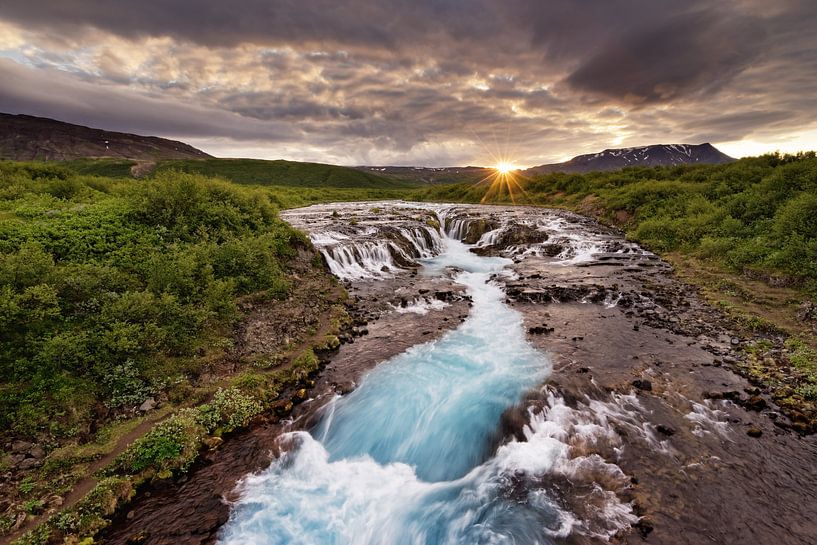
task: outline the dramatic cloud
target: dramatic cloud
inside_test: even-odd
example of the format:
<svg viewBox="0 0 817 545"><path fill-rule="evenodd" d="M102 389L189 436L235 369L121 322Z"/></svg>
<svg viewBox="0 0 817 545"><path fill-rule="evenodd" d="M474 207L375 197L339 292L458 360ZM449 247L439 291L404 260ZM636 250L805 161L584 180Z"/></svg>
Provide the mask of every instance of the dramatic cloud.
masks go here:
<svg viewBox="0 0 817 545"><path fill-rule="evenodd" d="M0 82L0 111L41 115L112 129L182 138L215 154L289 158L348 163L439 164L487 163L491 153L511 154L522 164L537 164L611 146L711 140L733 153L747 152L808 144L817 127L817 4L811 0L686 0L417 0L411 1L333 0L196 0L64 0L60 2L5 0L0 6Z"/></svg>

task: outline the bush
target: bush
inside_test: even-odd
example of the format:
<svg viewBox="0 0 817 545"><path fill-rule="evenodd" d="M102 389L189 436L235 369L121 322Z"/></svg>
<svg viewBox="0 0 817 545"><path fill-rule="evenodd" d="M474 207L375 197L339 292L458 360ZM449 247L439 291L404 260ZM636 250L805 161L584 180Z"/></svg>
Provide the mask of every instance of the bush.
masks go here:
<svg viewBox="0 0 817 545"><path fill-rule="evenodd" d="M76 433L85 427L95 401L117 410L136 405L159 386L151 377L165 377L179 367L195 374L197 362L189 357L209 333L229 325L237 316L236 297L257 292L266 297L283 297L288 293L287 268L297 249L309 244L305 237L278 219L269 188L243 187L197 175L166 171L139 183L80 175L55 165L4 163L0 163L0 395L0 426L31 434L41 432ZM69 401L73 398L83 401L85 408Z"/></svg>
<svg viewBox="0 0 817 545"><path fill-rule="evenodd" d="M200 421L210 433L217 432L229 432L247 425L252 418L263 411L263 406L259 401L235 388L223 389L219 388L211 402L200 408Z"/></svg>
<svg viewBox="0 0 817 545"><path fill-rule="evenodd" d="M200 412L195 409L184 409L158 424L142 438L138 439L123 453L117 458L116 467L125 473L134 474L149 469L161 477L167 476L174 471L186 471L196 458L203 439L207 431L205 427L200 421Z"/></svg>

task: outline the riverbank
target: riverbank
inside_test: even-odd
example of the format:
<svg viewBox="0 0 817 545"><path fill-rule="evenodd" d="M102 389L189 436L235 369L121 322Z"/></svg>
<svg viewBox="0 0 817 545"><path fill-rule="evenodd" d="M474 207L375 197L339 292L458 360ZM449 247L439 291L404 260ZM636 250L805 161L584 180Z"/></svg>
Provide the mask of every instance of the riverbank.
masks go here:
<svg viewBox="0 0 817 545"><path fill-rule="evenodd" d="M745 344L754 341L733 328L720 311L706 304L696 290L674 278L670 265L622 240L613 232L580 217L538 209L466 207L449 214L441 227L482 240L479 252L505 255L514 260L515 279L501 279L510 306L523 314L529 341L552 357L553 373L548 381L529 392L523 403L506 411L496 437L496 447L510 439L532 441L530 433L548 422L566 435L571 459L597 457L618 467L629 480L615 488L618 500L630 504L638 519L630 531L619 531L613 539L623 543L741 543L751 538L759 543L808 543L817 532L810 524L809 498L815 484L811 464L817 452L813 435L802 437L797 426L776 406L774 396L734 373L746 361ZM143 543L209 543L229 512L216 496L234 498L231 485L240 474L264 468L277 448L276 437L281 431L309 428L319 407L336 393L348 392L366 369L416 344L441 336L465 318L468 302L444 286L424 285L414 268L389 254L382 263L372 259L376 251L330 252L325 248L373 222L386 225L380 235L372 232L358 242L363 247L384 234L391 238L399 229L433 227L422 207L409 211L380 202L375 205L332 205L299 226L314 234L330 218L335 240L321 239L328 256L354 255L349 271L361 266L369 278L350 281L354 309L361 320L354 342L343 345L308 395L314 400L295 407L294 420L283 428L263 425L226 443L210 463L183 480L140 500L119 518L105 539L121 544L143 536ZM568 479L553 474L541 476L550 490L562 490L561 506L589 519L595 502L579 501L605 476L591 471ZM546 216L552 229L546 238L529 229L500 230L506 221L524 222ZM196 513L211 513L205 533L196 528ZM566 542L593 543L601 538L574 534ZM599 429L599 435L586 436L586 429ZM139 534L150 526L159 534ZM407 251L408 240L396 244Z"/></svg>

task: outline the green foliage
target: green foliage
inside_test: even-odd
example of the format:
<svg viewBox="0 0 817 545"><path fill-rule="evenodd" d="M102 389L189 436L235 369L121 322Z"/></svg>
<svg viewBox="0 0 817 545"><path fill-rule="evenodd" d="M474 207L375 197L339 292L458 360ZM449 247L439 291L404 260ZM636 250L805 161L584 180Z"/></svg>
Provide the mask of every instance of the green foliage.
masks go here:
<svg viewBox="0 0 817 545"><path fill-rule="evenodd" d="M199 420L210 433L217 431L224 432L229 432L246 426L252 418L263 411L263 405L255 398L242 392L236 388L223 389L219 388L210 403L200 407L200 415Z"/></svg>
<svg viewBox="0 0 817 545"><path fill-rule="evenodd" d="M45 430L56 436L74 435L88 425L98 402L114 409L136 406L162 386L155 377L177 374L175 360L189 358L210 329L226 325L237 317L235 300L242 295L261 292L270 297L283 297L288 293L287 264L309 241L278 218L276 202L286 201L268 189L244 187L192 174L164 171L145 181L128 181L80 175L58 164L0 163L0 426L17 434L32 435Z"/></svg>
<svg viewBox="0 0 817 545"><path fill-rule="evenodd" d="M121 476L110 476L100 480L91 492L83 498L74 506L52 517L47 524L42 524L34 530L43 533L49 533L52 527L67 535L82 537L86 536L90 537L109 524L109 518L115 511L118 506L127 501L134 495L133 483L129 478Z"/></svg>
<svg viewBox="0 0 817 545"><path fill-rule="evenodd" d="M117 459L116 465L119 471L128 474L134 474L150 469L162 476L176 470L185 471L197 457L201 442L208 429L201 422L199 409L184 409L157 425L144 436L138 439L122 454Z"/></svg>

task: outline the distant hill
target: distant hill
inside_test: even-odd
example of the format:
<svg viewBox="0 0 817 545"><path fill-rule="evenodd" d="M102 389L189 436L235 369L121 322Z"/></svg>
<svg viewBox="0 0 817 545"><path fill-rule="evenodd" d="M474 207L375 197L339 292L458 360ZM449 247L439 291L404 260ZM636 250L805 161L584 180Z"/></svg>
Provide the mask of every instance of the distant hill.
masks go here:
<svg viewBox="0 0 817 545"><path fill-rule="evenodd" d="M351 188L400 188L412 185L403 181L364 171L355 168L325 164L279 160L239 159L224 159L211 158L202 160L171 160L158 162L155 168L156 172L169 169L206 175L221 177L240 184L289 186L317 188L322 187Z"/></svg>
<svg viewBox="0 0 817 545"><path fill-rule="evenodd" d="M420 167L386 166L362 166L356 168L364 172L378 174L399 181L415 185L420 184L443 184L466 183L475 183L495 173L494 168L469 166L461 167Z"/></svg>
<svg viewBox="0 0 817 545"><path fill-rule="evenodd" d="M130 159L140 161L154 161L168 159L199 159L212 157L211 156L185 143L152 136L145 136L101 130L40 117L0 113L0 159L6 159L23 161L40 160L56 160L60 161L90 158L109 158Z"/></svg>
<svg viewBox="0 0 817 545"><path fill-rule="evenodd" d="M682 144L665 144L616 149L608 149L596 154L580 155L566 162L536 166L524 171L525 175L545 174L555 172L578 173L618 170L627 167L666 166L688 164L720 164L736 161L708 143L698 145Z"/></svg>

